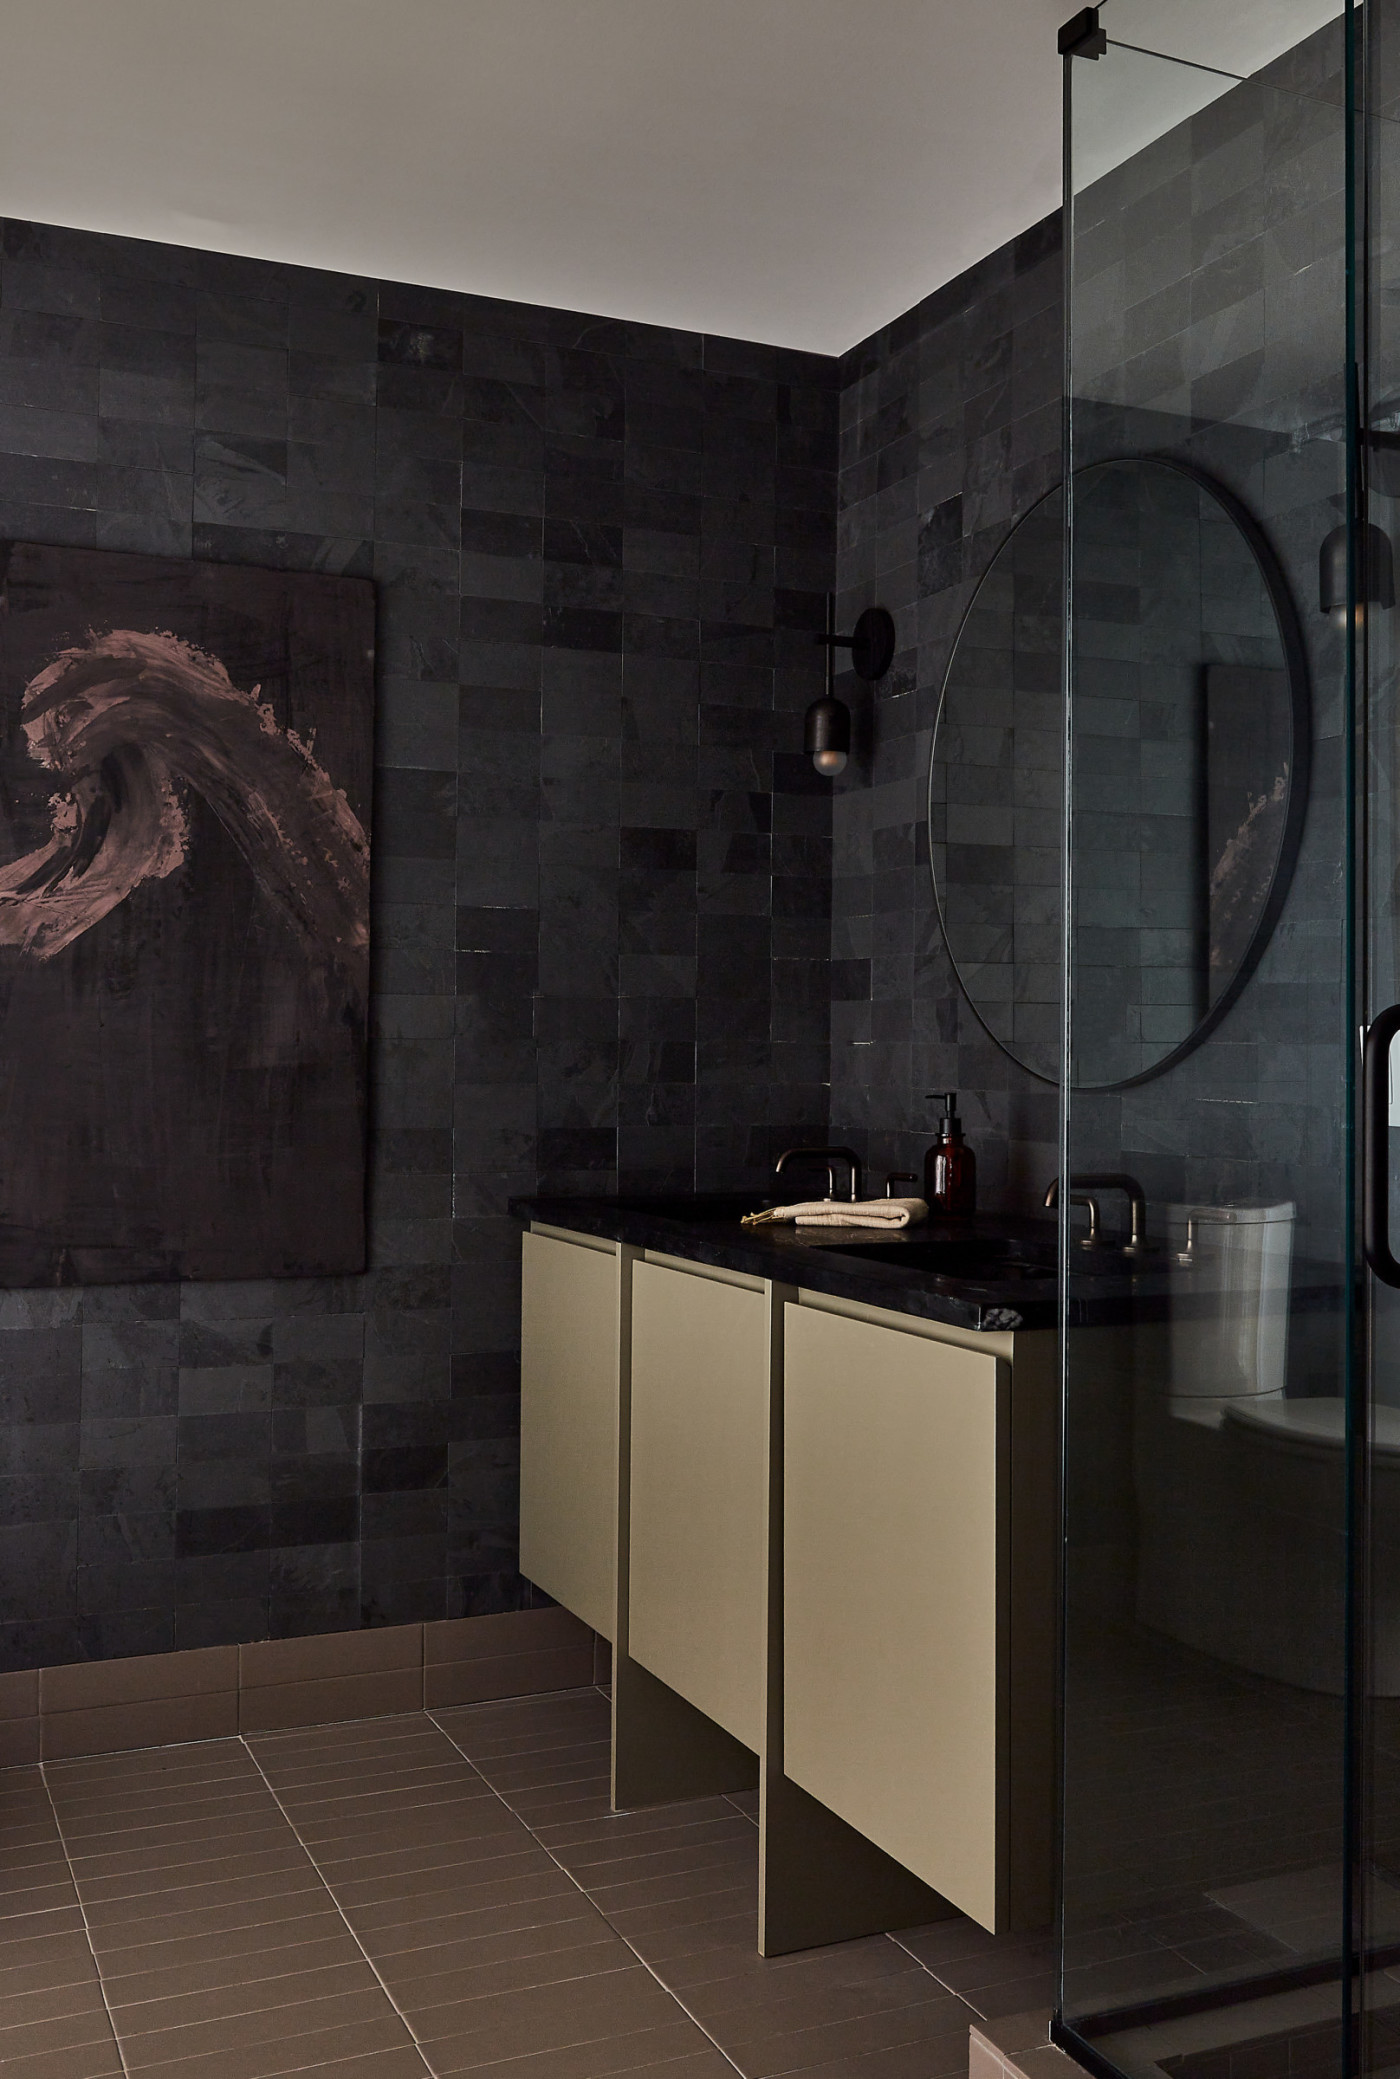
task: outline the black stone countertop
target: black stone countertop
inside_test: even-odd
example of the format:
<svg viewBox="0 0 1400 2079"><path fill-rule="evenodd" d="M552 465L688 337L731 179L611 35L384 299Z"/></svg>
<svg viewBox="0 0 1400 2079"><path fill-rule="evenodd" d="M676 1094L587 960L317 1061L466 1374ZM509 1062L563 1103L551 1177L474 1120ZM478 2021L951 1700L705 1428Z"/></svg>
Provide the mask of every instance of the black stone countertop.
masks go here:
<svg viewBox="0 0 1400 2079"><path fill-rule="evenodd" d="M936 1220L884 1235L859 1230L799 1229L789 1225L744 1229L740 1214L776 1202L753 1195L698 1194L666 1197L523 1197L510 1200L510 1212L521 1221L536 1221L976 1331L1054 1328L1059 1318L1054 1220L992 1215ZM1111 1243L1072 1264L1068 1310L1072 1326L1108 1326L1218 1313L1222 1294L1176 1268L1160 1244L1134 1265ZM1334 1311L1341 1303L1340 1273L1333 1267L1294 1259L1289 1298L1290 1312ZM988 1267L999 1251L1005 1260Z"/></svg>
<svg viewBox="0 0 1400 2079"><path fill-rule="evenodd" d="M509 1210L519 1219L592 1234L647 1249L973 1330L999 1330L1053 1327L1058 1319L1054 1222L983 1215L951 1221L930 1221L891 1235L786 1226L744 1229L740 1214L770 1202L753 1195L698 1194L692 1198L591 1197L533 1197L512 1199ZM938 1273L931 1265L939 1251L952 1255L981 1242L1025 1247L1031 1257L1049 1251L1049 1268L1042 1261L1010 1266L997 1279ZM908 1263L873 1259L865 1249L852 1250L852 1242L874 1244L890 1256L908 1255Z"/></svg>

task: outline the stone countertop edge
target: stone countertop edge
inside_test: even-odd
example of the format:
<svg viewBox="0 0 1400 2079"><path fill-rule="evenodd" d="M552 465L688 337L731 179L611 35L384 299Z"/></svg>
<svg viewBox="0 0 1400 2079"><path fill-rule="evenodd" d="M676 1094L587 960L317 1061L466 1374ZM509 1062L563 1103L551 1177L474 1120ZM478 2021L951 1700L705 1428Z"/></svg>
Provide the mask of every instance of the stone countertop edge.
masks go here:
<svg viewBox="0 0 1400 2079"><path fill-rule="evenodd" d="M589 1234L645 1249L978 1332L1055 1328L1058 1319L1055 1280L1035 1281L1038 1289L1032 1297L1024 1279L1004 1287L992 1282L943 1277L843 1254L838 1246L778 1238L774 1229L746 1230L738 1221L688 1220L637 1210L610 1197L512 1197L508 1211L519 1220ZM960 1231L987 1233L1023 1232L1027 1223L984 1218Z"/></svg>

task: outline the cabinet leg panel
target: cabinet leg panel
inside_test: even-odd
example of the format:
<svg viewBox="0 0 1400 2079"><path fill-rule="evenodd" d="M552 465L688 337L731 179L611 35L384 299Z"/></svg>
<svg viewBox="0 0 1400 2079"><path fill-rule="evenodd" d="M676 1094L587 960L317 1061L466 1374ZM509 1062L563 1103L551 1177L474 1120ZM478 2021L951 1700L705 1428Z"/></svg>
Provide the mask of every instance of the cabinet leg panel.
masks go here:
<svg viewBox="0 0 1400 2079"><path fill-rule="evenodd" d="M759 1757L626 1654L616 1655L613 1671L612 1805L615 1810L755 1788L759 1782Z"/></svg>
<svg viewBox="0 0 1400 2079"><path fill-rule="evenodd" d="M760 1818L759 1948L762 1955L771 1956L958 1916L954 1906L776 1769L764 1771Z"/></svg>

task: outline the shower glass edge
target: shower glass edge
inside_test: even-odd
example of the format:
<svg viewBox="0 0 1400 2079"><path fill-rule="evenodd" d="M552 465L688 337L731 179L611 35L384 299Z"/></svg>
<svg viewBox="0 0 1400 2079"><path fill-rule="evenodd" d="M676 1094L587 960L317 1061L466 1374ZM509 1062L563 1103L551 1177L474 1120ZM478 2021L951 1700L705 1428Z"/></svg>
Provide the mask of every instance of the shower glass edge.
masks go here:
<svg viewBox="0 0 1400 2079"><path fill-rule="evenodd" d="M1365 202L1349 122L1362 46L1359 9L1291 0L1225 10L1182 0L1103 0L1104 52L1066 58L1066 533L1062 1176L1129 1174L1146 1192L1150 1255L1125 1286L1061 1191L1063 1396L1062 1731L1055 2041L1106 2079L1325 2079L1400 2065L1373 2018L1400 2000L1379 1947L1373 1828L1362 1838L1363 1786L1374 1804L1376 1700L1364 1696L1365 1537L1367 1379L1358 1365L1352 1155L1358 985L1351 936L1364 899L1355 701L1367 632L1352 605L1357 576L1353 227ZM1281 912L1249 982L1201 1044L1152 1075L1180 1015L1171 963L1187 960L1182 889L1166 837L1193 809L1181 790L1191 744L1210 744L1206 715L1211 669L1266 677L1276 662L1258 600L1224 577L1215 545L1144 505L1108 510L1075 473L1142 454L1179 463L1244 506L1283 570L1305 656L1312 755L1301 849ZM1319 550L1338 527L1346 539L1349 600L1333 618L1319 611Z"/></svg>

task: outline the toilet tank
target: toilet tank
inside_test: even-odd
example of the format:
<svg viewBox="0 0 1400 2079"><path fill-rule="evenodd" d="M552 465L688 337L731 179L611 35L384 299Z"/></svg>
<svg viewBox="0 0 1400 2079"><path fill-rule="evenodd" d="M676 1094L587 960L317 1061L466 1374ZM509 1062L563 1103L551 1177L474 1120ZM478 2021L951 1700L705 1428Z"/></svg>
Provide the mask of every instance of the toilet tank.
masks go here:
<svg viewBox="0 0 1400 2079"><path fill-rule="evenodd" d="M1174 1256L1187 1250L1188 1231L1194 1234L1189 1264L1175 1263L1171 1272L1171 1315L1168 1344L1171 1404L1283 1394L1286 1376L1289 1291L1296 1205L1286 1202L1270 1205L1168 1205L1165 1209L1168 1242Z"/></svg>

